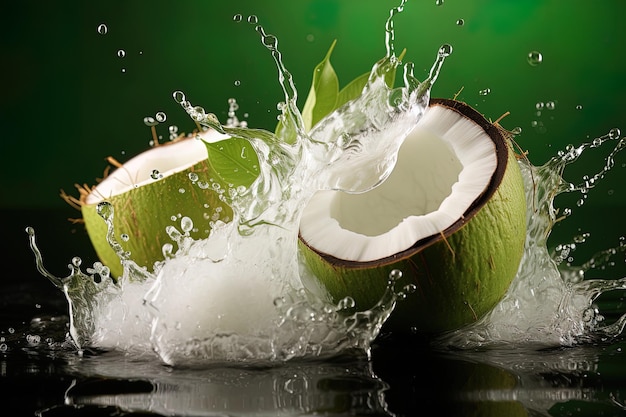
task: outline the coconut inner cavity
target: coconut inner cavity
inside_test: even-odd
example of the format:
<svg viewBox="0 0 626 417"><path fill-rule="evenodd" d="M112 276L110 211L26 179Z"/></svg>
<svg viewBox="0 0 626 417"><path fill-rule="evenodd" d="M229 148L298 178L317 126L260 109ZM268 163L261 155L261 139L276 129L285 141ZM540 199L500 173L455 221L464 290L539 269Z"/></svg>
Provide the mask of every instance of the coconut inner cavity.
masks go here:
<svg viewBox="0 0 626 417"><path fill-rule="evenodd" d="M408 136L400 148L396 165L388 178L373 190L360 194L350 194L338 191L321 191L314 196L304 212L300 228L301 237L312 247L337 258L356 261L368 261L380 259L403 251L422 239L443 231L464 215L473 202L486 190L497 165L496 146L486 132L473 121L453 110L439 105L434 105L428 109L414 130Z"/></svg>

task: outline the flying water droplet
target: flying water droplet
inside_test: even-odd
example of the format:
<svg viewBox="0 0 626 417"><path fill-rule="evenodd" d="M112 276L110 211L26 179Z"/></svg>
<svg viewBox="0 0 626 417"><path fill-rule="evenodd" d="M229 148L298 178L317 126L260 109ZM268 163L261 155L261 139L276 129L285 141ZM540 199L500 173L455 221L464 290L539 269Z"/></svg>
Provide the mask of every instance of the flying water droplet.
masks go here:
<svg viewBox="0 0 626 417"><path fill-rule="evenodd" d="M178 136L178 126L174 125L170 125L168 129L169 133L169 138L171 141L176 139Z"/></svg>
<svg viewBox="0 0 626 417"><path fill-rule="evenodd" d="M158 121L154 120L156 119L150 116L146 116L148 117L144 117L143 121L146 126L150 126L149 127L158 125Z"/></svg>
<svg viewBox="0 0 626 417"><path fill-rule="evenodd" d="M126 54L125 50L121 49L117 51L117 55L119 58L123 58L127 55Z"/></svg>
<svg viewBox="0 0 626 417"><path fill-rule="evenodd" d="M159 170L155 169L151 172L150 176L152 179L157 180L163 177Z"/></svg>
<svg viewBox="0 0 626 417"><path fill-rule="evenodd" d="M193 223L192 219L186 216L181 219L181 227L182 231L187 233L193 230Z"/></svg>
<svg viewBox="0 0 626 417"><path fill-rule="evenodd" d="M167 114L161 111L156 113L155 118L157 122L162 123L166 121L167 119Z"/></svg>
<svg viewBox="0 0 626 417"><path fill-rule="evenodd" d="M452 54L453 48L450 44L443 44L440 48L438 52L439 56L442 57L447 57Z"/></svg>
<svg viewBox="0 0 626 417"><path fill-rule="evenodd" d="M107 34L108 30L108 26L107 28L106 24L100 24L97 28L97 32L102 35L103 35Z"/></svg>
<svg viewBox="0 0 626 417"><path fill-rule="evenodd" d="M528 63L532 66L536 66L542 63L543 59L541 52L536 51L532 51L528 53L527 59Z"/></svg>
<svg viewBox="0 0 626 417"><path fill-rule="evenodd" d="M176 103L181 104L182 104L186 101L186 97L184 93L181 91L176 91L173 93L173 97Z"/></svg>

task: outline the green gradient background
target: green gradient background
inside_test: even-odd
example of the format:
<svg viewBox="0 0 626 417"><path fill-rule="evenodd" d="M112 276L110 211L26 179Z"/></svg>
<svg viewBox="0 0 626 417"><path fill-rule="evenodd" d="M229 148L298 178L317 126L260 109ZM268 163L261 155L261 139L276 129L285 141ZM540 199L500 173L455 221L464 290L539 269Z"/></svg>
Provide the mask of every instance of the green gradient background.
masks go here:
<svg viewBox="0 0 626 417"><path fill-rule="evenodd" d="M147 2L114 0L82 2L28 0L2 5L0 32L3 51L1 119L0 209L5 210L48 210L55 214L69 210L59 195L60 188L74 194L73 183L93 184L106 166L104 158L109 155L123 161L147 148L151 133L142 119L164 110L169 120L157 129L165 137L170 123L185 131L193 130L193 123L171 97L174 90L183 90L191 101L226 120L227 100L233 96L240 104L239 117L247 112L249 126L272 129L277 119L276 103L282 98L274 62L251 25L233 22L233 14L256 15L268 32L277 35L286 66L292 72L302 104L309 88L313 66L321 60L334 38L338 40L332 60L342 84L368 70L384 53L384 24L389 12L399 1L375 0L235 0L220 3L196 0ZM460 97L494 120L508 110L512 113L501 122L506 128L522 127L518 142L535 165L541 164L569 144L580 144L619 126L626 133L626 116L622 102L626 87L626 36L622 28L626 13L626 1L576 2L561 0L447 0L439 7L434 0L411 0L396 20L396 50L407 49L405 60L414 61L416 77L424 79L440 45L448 42L455 48L433 89L433 96L450 97L463 88ZM624 230L623 209L626 205L625 156L620 154L607 178L591 192L587 203L568 220L569 226L554 232L563 236L591 231L590 248L614 247ZM587 152L585 157L566 171L566 178L577 183L583 174L593 174L603 166L608 148ZM543 53L544 61L538 66L528 65L527 54L534 49ZM536 115L535 103L555 101L556 109ZM107 35L99 35L96 29L101 22L109 26ZM544 124L541 130L531 127L534 120ZM482 97L478 91L488 88L492 93ZM121 48L127 53L123 59L116 56ZM565 198L563 205L574 205Z"/></svg>

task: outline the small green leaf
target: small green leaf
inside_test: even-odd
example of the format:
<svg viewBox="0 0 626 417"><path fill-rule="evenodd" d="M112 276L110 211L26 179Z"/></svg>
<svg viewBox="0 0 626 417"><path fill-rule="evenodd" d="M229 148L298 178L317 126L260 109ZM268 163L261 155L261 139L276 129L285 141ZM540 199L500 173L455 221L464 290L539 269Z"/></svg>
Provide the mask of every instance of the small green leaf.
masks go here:
<svg viewBox="0 0 626 417"><path fill-rule="evenodd" d="M370 74L371 73L367 72L358 77L353 80L343 88L339 92L337 101L335 109L340 107L345 104L351 100L355 99L361 95L364 88L369 78Z"/></svg>
<svg viewBox="0 0 626 417"><path fill-rule="evenodd" d="M218 177L223 187L238 187L240 186L249 187L258 176L260 172L258 158L254 149L248 140L240 138L233 137L212 143L205 142L208 153L208 161L212 170L212 174Z"/></svg>
<svg viewBox="0 0 626 417"><path fill-rule="evenodd" d="M348 102L361 96L363 89L367 83L371 73L367 72L356 78L349 83L339 91L337 102L334 110L340 107ZM396 70L388 72L385 76L385 79L388 87L393 88L395 82ZM402 59L406 52L405 48L398 57L398 61Z"/></svg>
<svg viewBox="0 0 626 417"><path fill-rule="evenodd" d="M334 40L324 59L314 69L312 84L307 98L303 107L302 114L305 128L308 130L324 117L335 109L339 90L339 82L336 74L330 62L330 58L336 43Z"/></svg>

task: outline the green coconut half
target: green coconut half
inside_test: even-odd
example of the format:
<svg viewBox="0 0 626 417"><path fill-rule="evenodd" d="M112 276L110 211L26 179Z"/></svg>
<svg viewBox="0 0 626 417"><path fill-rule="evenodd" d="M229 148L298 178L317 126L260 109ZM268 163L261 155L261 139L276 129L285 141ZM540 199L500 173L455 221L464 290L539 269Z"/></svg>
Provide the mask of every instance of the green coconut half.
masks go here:
<svg viewBox="0 0 626 417"><path fill-rule="evenodd" d="M79 187L81 194L79 204L87 232L95 250L102 263L110 268L112 277L120 277L124 271L119 257L112 248L106 238L108 228L106 223L97 211L98 204L105 201L110 203L114 210L113 226L115 239L134 262L151 271L156 261L164 260L163 245L169 242L176 251L176 243L166 231L168 227L175 227L182 235L186 232L194 239L206 238L214 221L229 222L232 218L232 209L220 199L218 193L213 187L212 169L207 158L208 152L205 141L212 142L222 141L226 137L211 130L201 134L203 141L193 136L182 136L175 140L153 147L129 160L117 168L94 187ZM186 220L191 220L193 227L188 231L186 224L191 224Z"/></svg>
<svg viewBox="0 0 626 417"><path fill-rule="evenodd" d="M455 329L476 321L494 307L503 297L517 272L523 251L526 233L526 204L523 180L509 134L466 104L455 100L433 99L423 117L401 146L394 171L379 187L362 194L350 194L337 191L320 191L312 198L304 211L300 226L301 253L308 267L335 301L348 296L354 298L360 310L373 307L386 289L390 272L395 269L402 271L403 276L397 287L414 283L415 291L399 302L387 325L392 330L431 333Z"/></svg>

